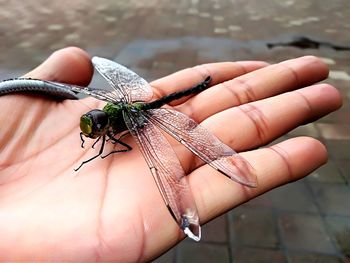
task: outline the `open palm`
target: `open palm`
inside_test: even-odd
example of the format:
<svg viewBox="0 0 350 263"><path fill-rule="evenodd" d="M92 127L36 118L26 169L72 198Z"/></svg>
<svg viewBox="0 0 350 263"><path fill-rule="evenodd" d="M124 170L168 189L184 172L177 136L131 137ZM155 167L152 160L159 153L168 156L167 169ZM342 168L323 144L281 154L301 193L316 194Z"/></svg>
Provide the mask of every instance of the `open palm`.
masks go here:
<svg viewBox="0 0 350 263"><path fill-rule="evenodd" d="M166 208L146 163L130 135L123 140L134 148L131 152L112 155L104 159L99 158L85 165L77 173L73 170L83 161L97 153L97 149L90 149L91 144L87 143L85 149L80 148L79 117L90 109L103 107L103 103L92 98L76 101L67 100L59 102L40 96L18 95L1 96L0 128L0 231L1 235L0 244L0 260L71 260L90 261L94 260L135 261L146 261L158 256L181 240L184 236ZM192 98L178 101L172 107L188 115L206 127L224 142L241 153L257 171L259 186L254 189L244 187L230 180L207 165L203 165L181 146L173 144L187 174L196 202L202 224L230 209L277 186L302 178L325 162L327 158L327 152L321 143L311 138L303 137L290 139L270 147L257 149L299 125L317 119L341 106L340 94L331 86L326 84L311 85L325 78L329 71L321 61L313 57L304 57L272 65L255 61L218 63L203 65L181 71L151 83L157 97L192 86L210 75L213 79L212 87ZM91 63L86 53L76 48L67 48L54 53L46 62L26 76L82 85L89 83L92 74Z"/></svg>

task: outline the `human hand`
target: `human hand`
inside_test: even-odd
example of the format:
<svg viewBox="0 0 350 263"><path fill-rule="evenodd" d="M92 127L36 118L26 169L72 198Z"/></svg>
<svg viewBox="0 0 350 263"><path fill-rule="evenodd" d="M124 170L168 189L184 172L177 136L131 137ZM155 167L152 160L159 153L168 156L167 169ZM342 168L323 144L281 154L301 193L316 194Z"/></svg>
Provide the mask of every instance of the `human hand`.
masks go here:
<svg viewBox="0 0 350 263"><path fill-rule="evenodd" d="M103 160L98 158L82 167L77 174L73 169L96 153L86 145L85 149L80 149L79 128L79 117L90 109L103 107L103 103L92 98L81 101L68 100L57 102L41 97L22 95L10 95L0 97L2 108L0 115L0 154L0 252L0 260L58 260L91 261L95 260L134 261L148 261L158 256L183 238L183 234L167 210L145 162L131 137L125 138L125 142L134 147L131 152L113 155ZM202 165L178 145L173 145L189 178L202 224L244 202L276 187L303 177L327 161L327 153L325 147L315 139L305 137L293 138L270 147L253 150L268 143L298 126L314 120L325 115L341 106L341 98L336 89L326 84L313 84L327 77L328 69L321 61L313 57L304 57L272 65L261 62L216 63L199 66L181 71L151 83L157 97L195 85L209 75L213 78L212 87L189 99L184 99L171 106L188 115L207 128L224 142L240 153L250 162L257 172L259 186L253 189L242 186L230 180L207 165ZM76 48L67 48L54 53L45 63L26 75L29 77L85 85L90 81L92 74L91 63L87 54Z"/></svg>

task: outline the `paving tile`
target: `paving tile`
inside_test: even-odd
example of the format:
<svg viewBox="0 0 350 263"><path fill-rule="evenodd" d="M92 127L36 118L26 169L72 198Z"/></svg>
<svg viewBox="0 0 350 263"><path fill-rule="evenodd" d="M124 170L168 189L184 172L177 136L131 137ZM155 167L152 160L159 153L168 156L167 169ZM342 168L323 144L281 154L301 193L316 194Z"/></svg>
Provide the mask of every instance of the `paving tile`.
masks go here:
<svg viewBox="0 0 350 263"><path fill-rule="evenodd" d="M176 262L181 263L188 263L186 262L195 263L204 263L208 262L209 263L213 262L222 263L226 263L230 262L229 251L227 245L211 244L207 244L203 242L202 243L186 242L182 242L177 248L177 255Z"/></svg>
<svg viewBox="0 0 350 263"><path fill-rule="evenodd" d="M332 123L336 123L349 124L350 122L350 113L349 115L350 107L350 103L348 102L347 101L350 96L349 97L349 93L347 93L343 95L345 99L345 101L344 106L340 109L322 118L322 121ZM339 87L336 82L336 84L333 86ZM344 96L348 96L348 98L346 97Z"/></svg>
<svg viewBox="0 0 350 263"><path fill-rule="evenodd" d="M303 253L299 252L300 253L293 252L288 254L289 263L313 263L311 262L318 263L342 263L343 259L342 258L338 256L321 254L315 253L306 253L308 252Z"/></svg>
<svg viewBox="0 0 350 263"><path fill-rule="evenodd" d="M337 245L344 255L350 257L350 217L343 217L329 216L325 218L327 224L330 230Z"/></svg>
<svg viewBox="0 0 350 263"><path fill-rule="evenodd" d="M338 169L337 165L334 161L330 160L328 163L319 168L308 176L307 177L307 181L311 182L310 183L314 182L331 183L336 183L345 184L346 182L339 170L342 168Z"/></svg>
<svg viewBox="0 0 350 263"><path fill-rule="evenodd" d="M292 137L288 135L284 135L284 136L279 137L274 140L265 146L268 147L266 146L271 146L279 143L289 139Z"/></svg>
<svg viewBox="0 0 350 263"><path fill-rule="evenodd" d="M252 199L246 203L242 204L241 207L258 207L263 208L261 207L267 208L271 208L272 206L272 201L269 194L267 193L265 193L253 199Z"/></svg>
<svg viewBox="0 0 350 263"><path fill-rule="evenodd" d="M152 261L154 263L170 263L175 262L175 249L177 248L173 248L171 249L164 254L158 258Z"/></svg>
<svg viewBox="0 0 350 263"><path fill-rule="evenodd" d="M320 136L319 132L315 126L316 125L312 123L306 125L300 126L288 133L288 135L295 137L296 136L308 136L316 138L320 137Z"/></svg>
<svg viewBox="0 0 350 263"><path fill-rule="evenodd" d="M284 254L281 250L269 249L254 248L244 247L238 247L235 251L233 258L233 262L238 263L283 263L287 262L287 261Z"/></svg>
<svg viewBox="0 0 350 263"><path fill-rule="evenodd" d="M320 131L321 134L323 138L327 139L338 140L349 140L350 138L350 125L346 124L328 123L317 123L316 125Z"/></svg>
<svg viewBox="0 0 350 263"><path fill-rule="evenodd" d="M235 244L243 245L247 245L264 248L276 248L280 246L279 241L277 229L277 222L275 217L272 211L264 209L252 208L244 207L240 207L230 212L230 222L231 242Z"/></svg>
<svg viewBox="0 0 350 263"><path fill-rule="evenodd" d="M315 197L316 201L318 204L322 213L330 215L337 215L350 216L350 207L349 203L350 197L350 187L346 185L330 184L317 183L313 183L311 186L313 190Z"/></svg>
<svg viewBox="0 0 350 263"><path fill-rule="evenodd" d="M200 241L207 242L214 242L223 243L228 241L228 230L227 215L225 214L221 216L208 223L202 227L202 240Z"/></svg>
<svg viewBox="0 0 350 263"><path fill-rule="evenodd" d="M315 213L318 212L317 206L315 205L313 197L310 191L305 183L301 181L288 184L283 186L275 189L266 194L271 200L273 207L282 210L304 212L311 212Z"/></svg>
<svg viewBox="0 0 350 263"><path fill-rule="evenodd" d="M316 215L306 214L297 214L285 213L281 214L279 219L281 230L283 242L285 246L288 250L304 250L312 252L329 253L329 254L337 252L331 241L331 239L328 235L326 229L320 216Z"/></svg>
<svg viewBox="0 0 350 263"><path fill-rule="evenodd" d="M340 170L343 177L349 186L350 182L350 161L346 160L337 160L336 163Z"/></svg>
<svg viewBox="0 0 350 263"><path fill-rule="evenodd" d="M327 140L326 143L328 149L329 149L331 156L332 159L335 160L343 159L350 160L350 140Z"/></svg>

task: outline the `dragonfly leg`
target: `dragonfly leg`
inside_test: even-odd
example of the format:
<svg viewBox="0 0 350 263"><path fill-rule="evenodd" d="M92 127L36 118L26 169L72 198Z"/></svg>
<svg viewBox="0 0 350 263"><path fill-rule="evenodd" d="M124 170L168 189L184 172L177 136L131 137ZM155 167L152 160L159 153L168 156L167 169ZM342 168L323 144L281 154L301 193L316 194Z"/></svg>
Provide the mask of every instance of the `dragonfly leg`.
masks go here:
<svg viewBox="0 0 350 263"><path fill-rule="evenodd" d="M130 134L129 130L126 131L120 135L117 139L119 141L124 137L129 134Z"/></svg>
<svg viewBox="0 0 350 263"><path fill-rule="evenodd" d="M130 145L129 145L121 141L120 139L125 136L129 132L122 134L118 139L114 137L114 134L112 133L108 133L107 135L109 139L110 140L114 143L112 144L119 144L125 147L125 149L117 150L112 151L106 155L102 156L101 157L101 158L105 158L112 154L122 152L127 152L133 149L132 148Z"/></svg>
<svg viewBox="0 0 350 263"><path fill-rule="evenodd" d="M131 132L127 131L126 131L120 134L118 138L115 138L116 135L118 135L112 132L110 132L106 135L108 135L108 137L107 141L110 141L111 140L113 144L118 143L119 143L120 140L128 134Z"/></svg>
<svg viewBox="0 0 350 263"><path fill-rule="evenodd" d="M81 148L85 148L84 147L85 140L83 138L83 134L84 133L80 132L81 146Z"/></svg>
<svg viewBox="0 0 350 263"><path fill-rule="evenodd" d="M98 141L99 141L101 137L102 136L98 137L99 138L95 141L91 147L92 148L94 149L95 146Z"/></svg>
<svg viewBox="0 0 350 263"><path fill-rule="evenodd" d="M106 139L105 135L103 136L102 137L102 143L98 154L94 156L89 159L82 162L78 168L77 168L73 170L77 171L85 164L93 160L99 156L103 157L100 155L102 155Z"/></svg>

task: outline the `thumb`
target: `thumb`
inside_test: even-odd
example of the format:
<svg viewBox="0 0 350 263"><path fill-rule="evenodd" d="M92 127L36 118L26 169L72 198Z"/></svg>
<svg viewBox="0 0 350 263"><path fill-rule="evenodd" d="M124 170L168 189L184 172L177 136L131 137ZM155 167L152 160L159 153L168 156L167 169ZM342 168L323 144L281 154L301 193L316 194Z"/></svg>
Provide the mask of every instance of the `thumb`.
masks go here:
<svg viewBox="0 0 350 263"><path fill-rule="evenodd" d="M68 48L61 49L55 52L46 60L40 65L25 75L24 77L55 81L79 85L84 86L89 84L91 80L93 73L93 68L91 63L90 56L83 50L79 48L75 47L66 47Z"/></svg>

